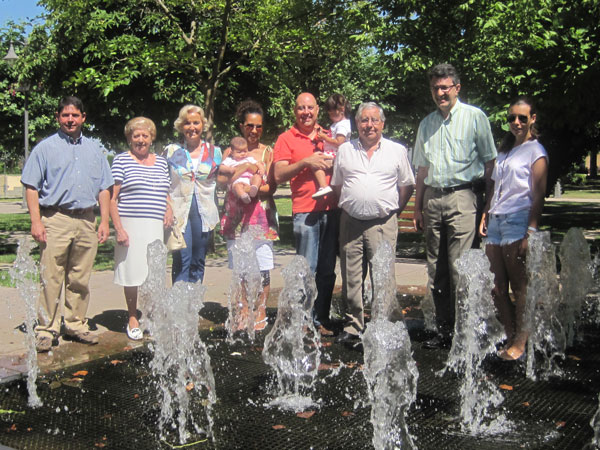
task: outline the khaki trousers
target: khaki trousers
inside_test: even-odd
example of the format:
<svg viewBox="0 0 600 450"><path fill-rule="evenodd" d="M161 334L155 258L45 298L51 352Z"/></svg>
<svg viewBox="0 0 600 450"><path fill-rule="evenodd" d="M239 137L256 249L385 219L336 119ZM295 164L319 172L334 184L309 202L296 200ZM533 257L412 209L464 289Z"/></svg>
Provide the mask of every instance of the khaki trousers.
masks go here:
<svg viewBox="0 0 600 450"><path fill-rule="evenodd" d="M57 211L45 210L42 214L42 222L46 229L47 242L40 245L40 271L42 287L38 317L39 324L36 328L36 334L59 336L61 323L61 314L63 307L61 296L63 284L65 285L64 312L64 321L67 334L72 334L88 331L86 315L90 297L89 282L98 246L98 239L96 233L96 219L93 211L77 216L70 216Z"/></svg>
<svg viewBox="0 0 600 450"><path fill-rule="evenodd" d="M464 251L471 248L476 234L476 221L477 195L470 189L465 189L449 193L445 193L430 187L426 187L424 194L423 206L429 283L436 310L436 320L440 333L449 334L453 332L455 319L455 292L458 281L458 273L454 264Z"/></svg>
<svg viewBox="0 0 600 450"><path fill-rule="evenodd" d="M346 324L343 330L354 335L364 331L364 307L363 303L364 283L368 268L371 275L371 286L373 287L371 268L371 261L381 242L387 241L395 251L397 239L398 228L396 212L383 219L359 220L354 218L344 211L342 211L340 223L340 263L342 279L342 295L344 303ZM395 274L393 262L391 269Z"/></svg>

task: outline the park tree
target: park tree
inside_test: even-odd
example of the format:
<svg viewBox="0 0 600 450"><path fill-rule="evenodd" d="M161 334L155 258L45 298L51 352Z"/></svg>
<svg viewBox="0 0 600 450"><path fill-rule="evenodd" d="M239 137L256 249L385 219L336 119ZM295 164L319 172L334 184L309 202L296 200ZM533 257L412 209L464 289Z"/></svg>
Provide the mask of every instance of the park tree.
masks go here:
<svg viewBox="0 0 600 450"><path fill-rule="evenodd" d="M538 101L540 111L539 118L545 144L550 154L550 177L552 182L588 152L597 149L600 111L596 106L600 99L600 92L592 87L600 72L600 2L596 0L481 0L452 0L445 2L434 0L376 0L374 4L383 20L375 32L379 48L391 56L398 108L408 107L403 115L415 125L426 112L433 109L425 78L426 69L437 63L446 62L454 64L462 74L461 98L483 108L489 115L498 139L508 128L504 121L506 108L511 99L519 95L531 95Z"/></svg>
<svg viewBox="0 0 600 450"><path fill-rule="evenodd" d="M228 133L235 104L249 96L264 102L271 116L279 126L289 123L293 99L302 90L311 90L318 95L336 88L327 80L344 78L340 72L350 67L349 76L366 68L362 63L366 46L362 24L366 14L373 14L367 2L346 2L299 0L196 0L41 0L48 14L45 24L34 29L20 69L21 79L42 80L50 95L59 96L69 92L78 95L85 101L94 129L90 130L112 146L122 145L122 128L126 119L142 113L156 120L160 136L169 141L172 131L172 123L180 106L186 103L196 103L204 107L207 115L207 137ZM341 88L352 87L357 99L360 95L359 83L349 78Z"/></svg>
<svg viewBox="0 0 600 450"><path fill-rule="evenodd" d="M43 84L20 78L20 66L11 66L5 60L0 62L0 163L3 171L10 173L19 171L23 165L25 153L24 132L24 111L27 106L28 113L28 146L30 147L46 134L47 130L54 126L54 107L56 102L47 94ZM22 55L23 49L27 42L26 29L32 22L15 23L10 21L4 28L0 29L0 57L5 57L12 43L18 58Z"/></svg>

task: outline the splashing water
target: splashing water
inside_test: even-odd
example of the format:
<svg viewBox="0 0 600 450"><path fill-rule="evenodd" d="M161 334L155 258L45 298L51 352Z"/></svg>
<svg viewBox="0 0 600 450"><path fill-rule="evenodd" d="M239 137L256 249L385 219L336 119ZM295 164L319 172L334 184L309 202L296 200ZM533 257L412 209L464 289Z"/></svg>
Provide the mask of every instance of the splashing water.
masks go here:
<svg viewBox="0 0 600 450"><path fill-rule="evenodd" d="M16 258L13 265L9 271L10 275L14 282L21 298L24 302L26 307L26 333L27 355L27 364L28 370L27 375L28 403L30 407L36 408L42 406L42 402L37 393L36 384L37 376L39 371L37 359L35 327L37 318L36 309L37 300L39 296L38 282L36 281L38 274L38 270L36 265L30 254L31 253L32 241L26 238L21 238L19 241Z"/></svg>
<svg viewBox="0 0 600 450"><path fill-rule="evenodd" d="M563 358L566 344L564 329L559 318L559 306L560 300L556 266L555 248L551 241L549 232L535 232L528 237L527 264L526 268L528 280L524 318L525 327L528 331L526 376L532 380L536 380L536 350L542 358L538 372L544 379L553 374L559 376L562 372L556 364L556 358Z"/></svg>
<svg viewBox="0 0 600 450"><path fill-rule="evenodd" d="M236 341L234 336L243 330L252 342L255 337L254 323L262 292L261 276L255 250L255 237L261 231L252 228L242 234L235 242L232 249L233 257L233 269L229 295L229 309L228 318L225 325L228 333L227 342L232 343Z"/></svg>
<svg viewBox="0 0 600 450"><path fill-rule="evenodd" d="M599 406L590 422L590 426L591 426L594 432L594 436L590 444L585 447L586 448L596 449L600 449L600 394L598 397Z"/></svg>
<svg viewBox="0 0 600 450"><path fill-rule="evenodd" d="M561 302L565 309L564 314L560 316L563 318L563 327L566 331L567 345L572 346L576 338L582 338L578 336L582 318L582 311L586 296L593 289L593 275L590 270L591 258L590 249L580 228L573 227L568 230L560 246L559 255L561 266L560 280L561 284Z"/></svg>
<svg viewBox="0 0 600 450"><path fill-rule="evenodd" d="M589 269L592 274L593 283L591 295L588 296L586 306L588 310L587 317L589 322L597 326L600 325L600 253L596 250L595 254L590 263Z"/></svg>
<svg viewBox="0 0 600 450"><path fill-rule="evenodd" d="M494 434L508 431L512 426L502 414L491 415L490 408L496 408L505 400L500 391L487 377L482 367L483 360L489 355L496 353L496 345L505 338L503 328L497 318L491 292L494 286L494 277L490 270L490 264L482 249L469 249L455 262L459 277L456 295L456 320L452 345L445 368L437 374L441 375L447 370L451 370L463 377L460 389L460 417L462 430L471 434Z"/></svg>
<svg viewBox="0 0 600 450"><path fill-rule="evenodd" d="M430 285L428 280L426 291L426 293L421 300L420 305L424 318L424 329L433 332L437 332L436 316L435 307Z"/></svg>
<svg viewBox="0 0 600 450"><path fill-rule="evenodd" d="M312 319L312 310L317 292L314 276L305 258L298 255L283 269L284 287L279 296L277 317L271 332L266 336L262 353L263 360L276 371L278 391L275 398L266 406L273 406L285 410L299 412L316 405L311 398L314 382L320 363L320 340Z"/></svg>
<svg viewBox="0 0 600 450"><path fill-rule="evenodd" d="M188 425L192 426L197 433L205 433L212 438L212 406L216 401L215 381L206 347L200 339L198 328L199 312L202 308L205 288L198 283L177 282L171 289L167 288L165 280L167 253L166 247L158 240L148 245L148 277L140 289L140 295L147 313L147 325L153 336L153 341L149 346L153 353L153 358L149 366L156 379L161 405L159 428L162 440L167 426L178 431L180 443L185 443L189 437ZM203 405L208 425L206 430L202 429L191 413L192 402Z"/></svg>
<svg viewBox="0 0 600 450"><path fill-rule="evenodd" d="M415 448L413 439L409 432L406 417L411 406L416 400L418 373L416 365L412 355L409 335L403 321L393 323L391 319L397 305L396 286L393 268L394 254L391 246L387 242L383 242L373 257L372 264L375 293L373 298L372 319L361 337L364 349L364 368L363 373L368 389L369 401L371 408L371 420L374 430L372 442L376 450L403 448Z"/></svg>

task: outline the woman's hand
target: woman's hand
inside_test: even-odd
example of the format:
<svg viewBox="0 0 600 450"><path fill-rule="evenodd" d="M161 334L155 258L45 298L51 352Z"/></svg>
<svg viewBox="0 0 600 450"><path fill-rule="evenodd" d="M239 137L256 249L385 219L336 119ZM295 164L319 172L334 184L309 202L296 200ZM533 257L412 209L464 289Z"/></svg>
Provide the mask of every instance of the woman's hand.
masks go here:
<svg viewBox="0 0 600 450"><path fill-rule="evenodd" d="M119 230L116 230L116 235L117 243L125 247L129 247L129 238L127 232L123 228Z"/></svg>
<svg viewBox="0 0 600 450"><path fill-rule="evenodd" d="M521 240L518 250L518 256L521 257L526 257L528 245L528 238L530 234L528 232L525 237Z"/></svg>
<svg viewBox="0 0 600 450"><path fill-rule="evenodd" d="M261 162L257 162L256 164L256 168L257 168L255 173L259 174L262 177L264 177L265 173L265 167L263 163Z"/></svg>
<svg viewBox="0 0 600 450"><path fill-rule="evenodd" d="M170 206L167 203L167 207L164 216L163 221L163 225L165 229L169 228L173 226L174 220L173 212Z"/></svg>
<svg viewBox="0 0 600 450"><path fill-rule="evenodd" d="M481 237L486 237L487 235L487 228L489 217L487 212L483 212L481 220L479 226L479 233Z"/></svg>

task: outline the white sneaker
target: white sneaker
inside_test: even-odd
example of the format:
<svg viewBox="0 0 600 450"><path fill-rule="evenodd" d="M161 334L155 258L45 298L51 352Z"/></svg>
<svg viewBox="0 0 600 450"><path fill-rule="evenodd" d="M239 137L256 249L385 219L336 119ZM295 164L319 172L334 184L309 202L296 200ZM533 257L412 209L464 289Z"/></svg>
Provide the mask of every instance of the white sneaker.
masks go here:
<svg viewBox="0 0 600 450"><path fill-rule="evenodd" d="M140 328L135 328L131 329L128 324L126 329L128 338L132 340L138 341L143 339L143 333Z"/></svg>
<svg viewBox="0 0 600 450"><path fill-rule="evenodd" d="M326 195L334 191L333 190L330 186L329 186L325 186L327 187L319 188L319 189L316 193L312 195L312 198L318 198Z"/></svg>

